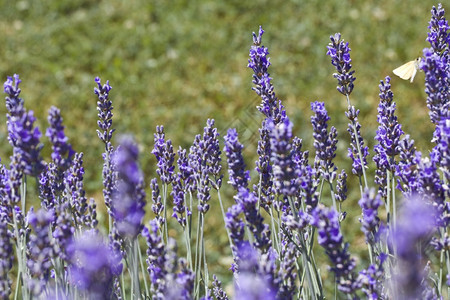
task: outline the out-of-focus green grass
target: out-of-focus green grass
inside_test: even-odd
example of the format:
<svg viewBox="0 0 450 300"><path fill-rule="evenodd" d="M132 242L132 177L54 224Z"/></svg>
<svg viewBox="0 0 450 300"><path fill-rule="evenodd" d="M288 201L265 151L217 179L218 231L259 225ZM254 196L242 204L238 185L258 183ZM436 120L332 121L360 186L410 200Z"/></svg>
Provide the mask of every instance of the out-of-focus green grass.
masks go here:
<svg viewBox="0 0 450 300"><path fill-rule="evenodd" d="M35 111L41 131L45 133L47 112L52 104L61 108L70 141L76 150L85 152L86 186L90 195L98 195L101 188L101 154L103 147L96 134L96 98L93 92L95 75L104 81L108 79L113 87L111 98L115 106L113 124L118 133L133 133L143 150L141 159L147 183L155 170L155 161L150 152L153 146L153 133L156 125L164 124L167 138L171 138L175 146L188 147L196 134L201 132L208 118L214 118L222 136L231 125L244 135L248 168L253 169L259 123L263 117L253 108L260 102L251 89L251 70L247 68L248 50L252 43L251 33L261 24L266 31L262 43L270 49L272 66L270 70L277 95L282 100L293 123L295 134L302 138L306 148L311 150L310 101L324 101L331 117L330 124L338 128L339 136L337 164L351 173L346 155L349 139L346 129L346 99L335 90L336 82L332 75L334 70L325 54L330 35L339 32L350 44L356 80L351 100L361 111L360 120L365 141L372 148L375 136L379 81L400 65L419 56L423 48L429 45L425 42L432 1L344 1L340 0L320 1L206 1L91 1L85 0L31 1L2 1L0 5L0 78L4 81L7 75L20 74L22 93L27 108ZM422 72L412 84L395 77L391 82L398 108L397 113L405 131L415 139L419 150L429 150L433 130L427 114ZM345 230L353 233L358 216L357 201L358 193L353 193L344 208L350 211ZM6 125L0 126L0 155L3 163L8 164L11 150L6 140ZM0 104L0 123L5 124L6 107ZM44 136L45 145L44 154L48 158L51 150ZM215 227L224 225L218 216ZM354 182L350 188L358 191ZM352 242L362 244L362 239Z"/></svg>

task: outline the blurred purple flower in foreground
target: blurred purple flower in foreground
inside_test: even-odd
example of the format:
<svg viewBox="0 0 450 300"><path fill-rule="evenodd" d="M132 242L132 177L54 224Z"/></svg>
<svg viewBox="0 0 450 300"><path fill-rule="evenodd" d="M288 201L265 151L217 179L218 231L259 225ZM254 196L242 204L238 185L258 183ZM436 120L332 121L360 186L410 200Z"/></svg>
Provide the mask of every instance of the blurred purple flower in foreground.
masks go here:
<svg viewBox="0 0 450 300"><path fill-rule="evenodd" d="M145 204L145 196L143 175L138 165L138 149L131 136L122 136L120 140L120 145L113 157L114 163L117 167L118 176L117 191L113 194L112 203L112 210L114 218L117 223L117 228L120 235L127 238L134 239L139 234L142 228L142 221L145 214L144 208Z"/></svg>
<svg viewBox="0 0 450 300"><path fill-rule="evenodd" d="M118 276L122 272L121 255L110 248L104 241L102 236L92 230L85 232L79 237L74 240L68 247L68 252L71 263L69 273L71 280L80 290L85 292L88 299L113 299L113 282L114 276Z"/></svg>

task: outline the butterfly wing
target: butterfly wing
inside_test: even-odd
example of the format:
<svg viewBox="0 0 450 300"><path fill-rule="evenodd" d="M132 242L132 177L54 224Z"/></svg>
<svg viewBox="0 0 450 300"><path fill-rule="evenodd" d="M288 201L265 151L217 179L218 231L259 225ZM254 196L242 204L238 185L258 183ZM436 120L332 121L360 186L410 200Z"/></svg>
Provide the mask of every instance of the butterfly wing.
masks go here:
<svg viewBox="0 0 450 300"><path fill-rule="evenodd" d="M414 60L409 62L408 62L401 66L393 70L393 73L398 76L402 79L407 80L411 78L413 79L417 71L416 66L416 60Z"/></svg>

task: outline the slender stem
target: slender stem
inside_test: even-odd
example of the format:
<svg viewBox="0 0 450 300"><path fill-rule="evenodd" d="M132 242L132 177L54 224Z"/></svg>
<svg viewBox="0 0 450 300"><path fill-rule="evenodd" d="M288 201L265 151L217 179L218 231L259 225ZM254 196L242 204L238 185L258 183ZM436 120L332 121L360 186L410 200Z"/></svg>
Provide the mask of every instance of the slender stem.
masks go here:
<svg viewBox="0 0 450 300"><path fill-rule="evenodd" d="M225 227L227 234L227 235L229 242L230 248L231 250L233 246L229 230L226 226L225 219L226 221L226 217L223 204L221 197L221 195L219 189L217 189L217 192L221 209L223 217L224 223L225 223Z"/></svg>

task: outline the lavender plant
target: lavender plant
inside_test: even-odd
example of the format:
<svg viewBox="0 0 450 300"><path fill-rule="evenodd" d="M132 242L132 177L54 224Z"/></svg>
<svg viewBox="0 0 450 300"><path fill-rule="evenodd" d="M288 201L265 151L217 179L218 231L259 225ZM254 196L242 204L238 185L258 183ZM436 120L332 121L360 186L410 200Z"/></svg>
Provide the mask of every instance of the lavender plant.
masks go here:
<svg viewBox="0 0 450 300"><path fill-rule="evenodd" d="M98 118L98 136L104 145L103 162L103 201L107 209L108 223L106 230L97 218L97 202L86 198L82 152L75 152L64 132L62 113L57 107L50 108L46 133L51 145L51 161L45 162L41 153L40 133L33 112L25 109L25 101L20 97L19 76L8 77L4 85L8 140L14 151L9 164L0 165L0 298L124 299L325 299L334 294L335 299L444 299L450 295L449 179L450 89L449 27L443 6L433 7L427 40L432 47L424 49L420 67L425 72L425 89L430 118L435 130L432 138L433 148L427 154L416 150L412 134L405 133L395 113L394 88L388 75L379 85L378 125L372 157L363 137L363 126L358 119L360 111L349 101L356 84L349 45L338 32L332 36L327 48L338 84L337 89L347 100L348 131L351 135L348 150L352 172L337 167L333 161L339 148L337 130L330 122L325 102L311 102L312 143L315 153L313 161L309 161L309 149L303 149L303 140L295 135L295 128L281 99L276 96L272 78L269 73L270 61L268 48L262 45L263 28L253 34L248 63L253 72L253 89L262 101L256 108L262 113L255 166L247 166L237 129L228 129L222 145L214 119L207 120L203 133L196 136L189 150L181 148L175 153L172 141L166 138L163 126L157 126L152 153L156 158L157 177L148 182L140 168L137 142L129 135L124 135L113 145L111 86L95 77ZM215 217L218 199L230 247L222 252L233 260L227 271L232 282L221 274L210 275L210 244L218 240L209 227ZM368 250L368 257L360 252L357 260L352 244L346 242L344 226L360 227ZM229 188L225 194L233 194L232 205L221 199L223 167L221 148L226 158ZM346 217L345 205L356 202L361 207L360 224ZM26 184L28 176L37 176L37 201L29 200ZM360 198L351 191L353 181L358 181ZM146 188L149 184L152 205L146 203ZM376 167L371 169L370 159Z"/></svg>

